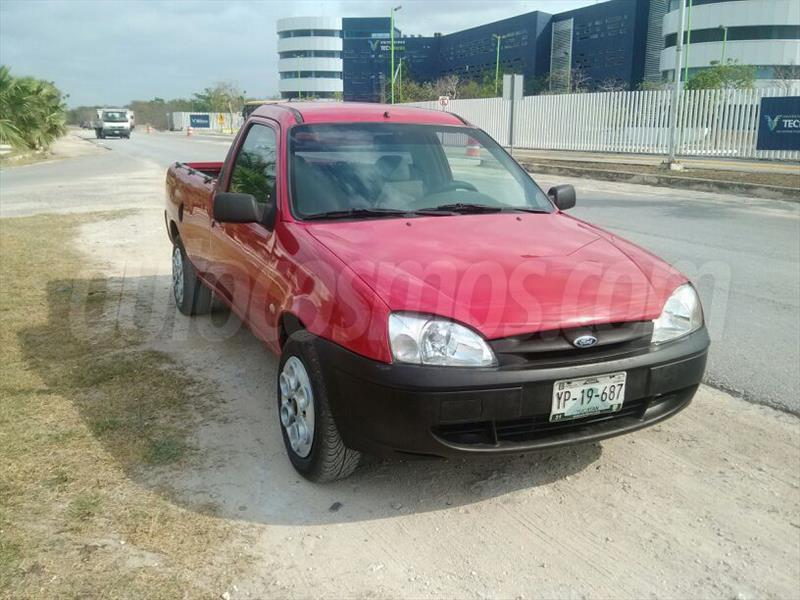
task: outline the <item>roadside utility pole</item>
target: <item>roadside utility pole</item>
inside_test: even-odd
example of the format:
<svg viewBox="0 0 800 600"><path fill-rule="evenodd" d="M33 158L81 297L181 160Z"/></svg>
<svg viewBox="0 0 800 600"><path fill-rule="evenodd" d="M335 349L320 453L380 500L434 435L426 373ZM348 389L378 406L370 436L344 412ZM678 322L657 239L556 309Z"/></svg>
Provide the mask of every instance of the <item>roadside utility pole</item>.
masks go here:
<svg viewBox="0 0 800 600"><path fill-rule="evenodd" d="M720 26L723 30L722 50L721 53L721 62L720 64L724 66L725 62L725 55L727 39L728 31L728 26Z"/></svg>
<svg viewBox="0 0 800 600"><path fill-rule="evenodd" d="M393 8L392 9L390 15L390 63L391 61L390 70L390 78L391 92L390 96L391 100L391 104L395 104L395 95L394 91L395 79L394 56L395 49L394 38L394 13L402 8L402 6L398 6Z"/></svg>
<svg viewBox="0 0 800 600"><path fill-rule="evenodd" d="M680 0L679 24L675 55L674 78L674 86L670 108L669 154L668 164L672 169L676 164L677 126L679 109L679 105L681 98L681 74L683 43L685 22L686 0Z"/></svg>
<svg viewBox="0 0 800 600"><path fill-rule="evenodd" d="M693 3L693 0L688 0L688 8L686 18L687 22L686 31L686 53L684 62L685 66L684 85L688 83L689 79L689 57L691 41L691 15Z"/></svg>
<svg viewBox="0 0 800 600"><path fill-rule="evenodd" d="M496 58L495 81L495 89L494 91L496 97L498 92L499 76L499 67L500 49L501 41L503 36L495 34L491 34L496 40Z"/></svg>

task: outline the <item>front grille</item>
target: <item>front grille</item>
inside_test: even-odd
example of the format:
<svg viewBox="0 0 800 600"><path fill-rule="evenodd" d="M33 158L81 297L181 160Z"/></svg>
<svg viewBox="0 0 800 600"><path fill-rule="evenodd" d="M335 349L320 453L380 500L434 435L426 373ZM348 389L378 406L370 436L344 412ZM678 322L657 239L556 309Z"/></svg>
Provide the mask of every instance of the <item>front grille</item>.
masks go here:
<svg viewBox="0 0 800 600"><path fill-rule="evenodd" d="M653 329L652 321L638 321L597 325L539 332L494 340L489 342L501 366L526 365L534 364L544 366L548 363L578 363L608 359L645 350L649 347ZM597 340L596 345L588 348L577 348L572 343L582 335L593 335Z"/></svg>
<svg viewBox="0 0 800 600"><path fill-rule="evenodd" d="M650 399L642 399L627 403L617 412L600 414L575 420L550 422L547 414L506 421L488 421L441 425L433 429L433 433L445 441L461 445L482 444L494 445L503 442L523 442L556 437L561 434L572 433L601 422L629 417L640 419L651 404Z"/></svg>

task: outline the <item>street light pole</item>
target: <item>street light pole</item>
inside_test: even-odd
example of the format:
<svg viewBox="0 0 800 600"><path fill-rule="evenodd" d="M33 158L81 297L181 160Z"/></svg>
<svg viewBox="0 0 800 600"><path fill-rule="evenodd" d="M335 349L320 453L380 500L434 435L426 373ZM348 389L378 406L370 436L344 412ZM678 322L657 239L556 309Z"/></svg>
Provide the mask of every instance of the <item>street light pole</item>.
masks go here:
<svg viewBox="0 0 800 600"><path fill-rule="evenodd" d="M495 81L495 95L496 97L498 92L499 74L499 69L500 47L501 41L503 36L492 34L496 41L496 58Z"/></svg>
<svg viewBox="0 0 800 600"><path fill-rule="evenodd" d="M394 104L395 99L394 92L395 77L394 66L394 54L395 50L394 39L394 13L402 8L402 6L393 7L390 14L390 60L391 64L390 66L391 104Z"/></svg>
<svg viewBox="0 0 800 600"><path fill-rule="evenodd" d="M728 28L727 26L720 26L723 30L722 50L721 57L721 62L720 64L724 66L725 62L726 42L727 42Z"/></svg>
<svg viewBox="0 0 800 600"><path fill-rule="evenodd" d="M401 56L399 60L398 71L399 86L398 93L399 99L402 104L402 73L403 73L402 69L403 57Z"/></svg>
<svg viewBox="0 0 800 600"><path fill-rule="evenodd" d="M689 56L691 39L691 15L693 0L688 0L687 28L686 38L687 36L686 45L685 69L684 76L684 84L688 83L689 60Z"/></svg>
<svg viewBox="0 0 800 600"><path fill-rule="evenodd" d="M680 0L679 24L675 55L674 76L674 86L670 108L669 158L667 162L671 165L675 162L677 139L677 124L679 108L679 104L681 96L681 72L683 43L685 20L685 16L686 0Z"/></svg>

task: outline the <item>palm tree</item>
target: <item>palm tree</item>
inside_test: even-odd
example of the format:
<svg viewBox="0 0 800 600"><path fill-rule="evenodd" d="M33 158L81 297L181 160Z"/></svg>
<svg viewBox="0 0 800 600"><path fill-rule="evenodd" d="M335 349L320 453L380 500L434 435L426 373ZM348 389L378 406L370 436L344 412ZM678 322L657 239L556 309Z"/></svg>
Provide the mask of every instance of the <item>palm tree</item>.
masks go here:
<svg viewBox="0 0 800 600"><path fill-rule="evenodd" d="M61 93L52 83L30 77L14 78L7 66L0 66L0 143L9 144L17 148L39 150L47 148L66 131L65 122L66 113Z"/></svg>

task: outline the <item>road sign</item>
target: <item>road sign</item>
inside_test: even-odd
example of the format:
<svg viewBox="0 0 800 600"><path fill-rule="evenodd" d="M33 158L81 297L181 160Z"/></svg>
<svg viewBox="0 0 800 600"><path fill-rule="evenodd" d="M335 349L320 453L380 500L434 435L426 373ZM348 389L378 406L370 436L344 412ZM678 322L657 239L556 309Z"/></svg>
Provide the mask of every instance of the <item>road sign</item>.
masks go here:
<svg viewBox="0 0 800 600"><path fill-rule="evenodd" d="M193 113L189 115L189 123L191 127L198 128L210 128L210 115L207 113Z"/></svg>
<svg viewBox="0 0 800 600"><path fill-rule="evenodd" d="M522 100L523 96L524 79L522 75L510 74L503 74L503 100Z"/></svg>
<svg viewBox="0 0 800 600"><path fill-rule="evenodd" d="M800 96L789 96L787 97L766 97L761 99L761 118L759 124L756 150L800 150Z"/></svg>
<svg viewBox="0 0 800 600"><path fill-rule="evenodd" d="M221 113L219 113L217 117L217 121L220 126L224 125L225 119L224 115Z"/></svg>
<svg viewBox="0 0 800 600"><path fill-rule="evenodd" d="M448 96L439 96L438 102L441 110L447 110L450 101L450 97Z"/></svg>

